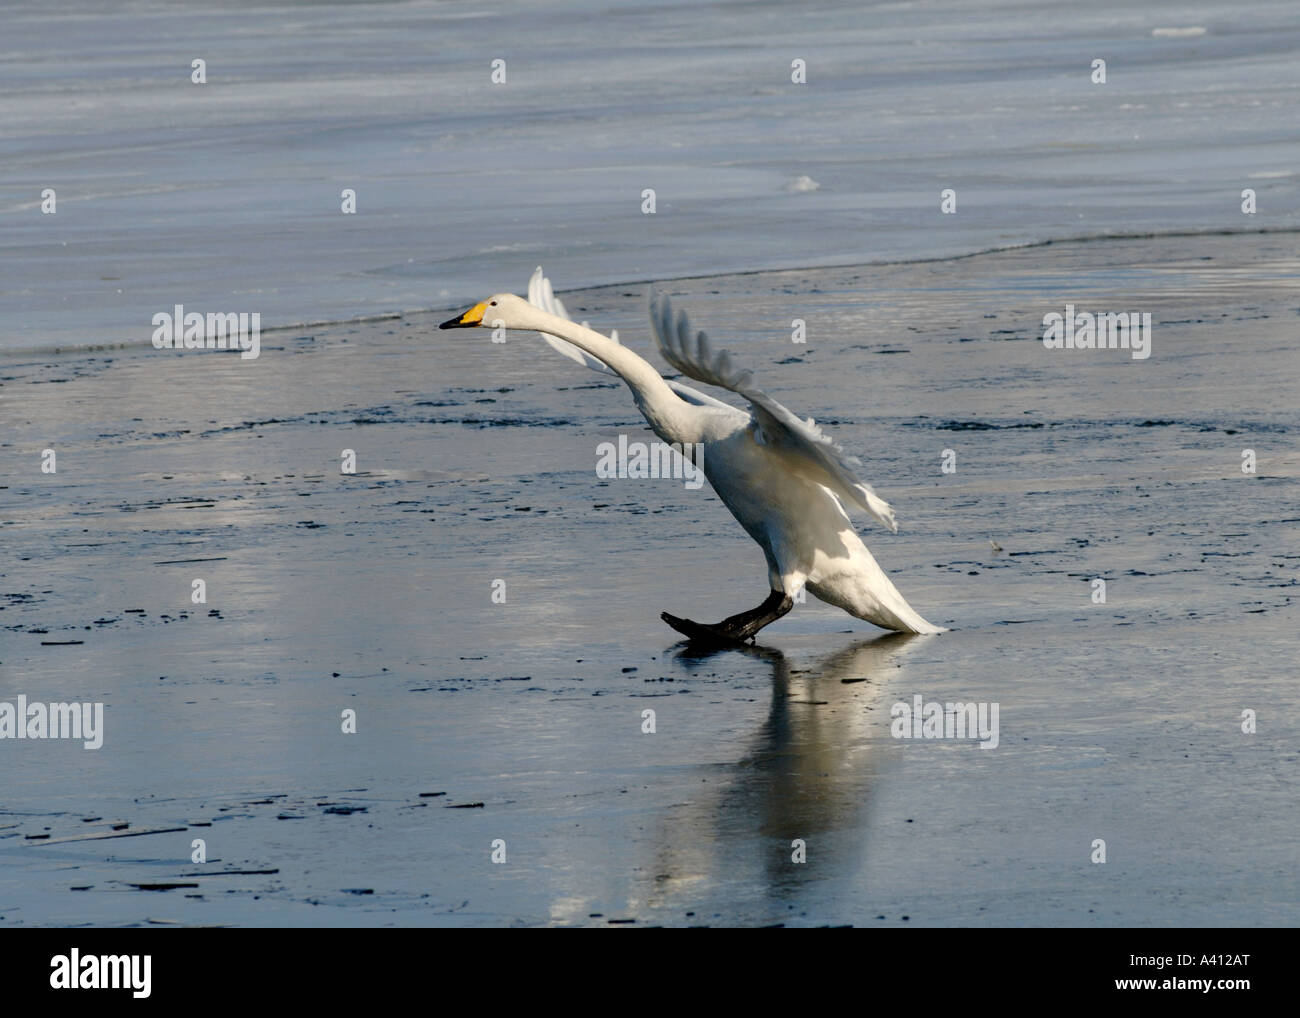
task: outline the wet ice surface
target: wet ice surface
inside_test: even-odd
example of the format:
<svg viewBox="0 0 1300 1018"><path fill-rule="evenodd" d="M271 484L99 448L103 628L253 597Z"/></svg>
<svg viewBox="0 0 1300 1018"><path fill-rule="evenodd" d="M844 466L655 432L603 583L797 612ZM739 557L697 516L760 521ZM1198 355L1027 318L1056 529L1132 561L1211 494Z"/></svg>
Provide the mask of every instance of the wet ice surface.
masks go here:
<svg viewBox="0 0 1300 1018"><path fill-rule="evenodd" d="M861 527L868 544L914 607L954 631L931 639L889 636L813 600L762 633L761 649L692 658L657 617L662 609L708 621L754 605L766 594L763 557L713 495L671 481L599 480L593 470L600 441L649 438L626 392L517 333L498 346L483 332L436 332L436 315L287 334L252 363L218 353L135 352L6 360L0 652L3 699L104 701L105 746L0 740L0 921L11 925L176 922L195 924L1269 924L1296 923L1297 625L1296 345L1300 306L1292 238L1252 237L1062 245L942 263L688 280L664 286L780 400L823 423L865 460L864 474L899 511L900 534ZM1154 356L1044 349L1040 319L1069 300L1081 308L1150 310ZM889 738L889 706L920 692L926 700L1000 703L1000 747ZM569 307L649 354L640 287L569 294ZM791 318L808 319L807 346L790 343ZM58 474L38 472L43 448L58 450ZM341 450L357 451L358 474L339 475ZM193 578L207 580L207 605L189 603ZM357 710L358 734L340 734L340 712ZM1240 733L1245 708L1259 712L1258 734ZM1257 475L1240 472L1242 449L1257 452ZM207 863L189 862L193 838L206 840ZM1107 579L1107 603L1091 603L1094 577ZM1095 838L1106 839L1108 863L1089 862ZM792 840L806 841L807 863L790 863ZM493 839L506 841L507 863L489 861ZM957 473L940 473L942 450L956 452ZM644 709L656 711L657 733L641 734ZM496 578L506 580L507 604L491 603Z"/></svg>
<svg viewBox="0 0 1300 1018"><path fill-rule="evenodd" d="M479 299L542 262L563 263L568 286L746 270L943 256L1037 240L1118 232L1297 226L1300 144L1293 126L1300 67L1300 8L1290 0L1197 3L1117 0L1026 6L1018 1L787 5L681 2L477 4L407 3L242 4L214 12L208 4L26 0L6 7L0 96L0 348L149 341L154 314L180 304L195 312L261 312L265 326L452 305ZM939 213L941 189L957 190L957 215ZM1240 213L1242 189L1258 191L1258 215ZM191 84L191 60L207 60L207 84ZM343 189L356 190L358 214L340 214ZM506 84L491 85L491 60L506 60ZM807 84L791 83L792 60L807 61ZM1107 60L1107 83L1091 83L1092 60ZM1204 28L1203 35L1155 36L1159 28ZM44 189L57 192L57 213L40 214ZM656 215L641 214L644 189L656 191Z"/></svg>

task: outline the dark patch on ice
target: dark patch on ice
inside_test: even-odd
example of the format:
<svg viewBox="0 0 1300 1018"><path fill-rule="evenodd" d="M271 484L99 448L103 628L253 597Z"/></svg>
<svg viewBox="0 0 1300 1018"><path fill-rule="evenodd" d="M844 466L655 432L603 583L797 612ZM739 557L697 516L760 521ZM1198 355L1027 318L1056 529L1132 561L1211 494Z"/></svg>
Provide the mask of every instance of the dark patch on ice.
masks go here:
<svg viewBox="0 0 1300 1018"><path fill-rule="evenodd" d="M944 423L934 425L936 430L962 431L982 431L1028 429L1040 429L1046 426L1044 422L1021 422L1005 424L999 424L983 421L949 421ZM1056 422L1052 422L1054 427Z"/></svg>

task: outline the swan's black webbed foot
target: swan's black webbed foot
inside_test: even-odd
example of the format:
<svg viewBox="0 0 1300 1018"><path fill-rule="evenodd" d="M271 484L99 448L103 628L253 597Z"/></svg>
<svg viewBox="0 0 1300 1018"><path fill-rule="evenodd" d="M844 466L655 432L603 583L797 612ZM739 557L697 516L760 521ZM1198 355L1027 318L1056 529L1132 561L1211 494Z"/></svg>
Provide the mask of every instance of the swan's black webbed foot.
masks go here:
<svg viewBox="0 0 1300 1018"><path fill-rule="evenodd" d="M713 625L699 623L674 616L666 612L661 613L662 620L691 640L718 644L743 644L748 640L752 640L761 629L787 614L793 606L793 600L781 591L773 590L762 604L755 608L735 615Z"/></svg>
<svg viewBox="0 0 1300 1018"><path fill-rule="evenodd" d="M660 618L672 628L694 642L718 645L744 645L744 639L738 639L720 625L709 625L682 618L663 612Z"/></svg>

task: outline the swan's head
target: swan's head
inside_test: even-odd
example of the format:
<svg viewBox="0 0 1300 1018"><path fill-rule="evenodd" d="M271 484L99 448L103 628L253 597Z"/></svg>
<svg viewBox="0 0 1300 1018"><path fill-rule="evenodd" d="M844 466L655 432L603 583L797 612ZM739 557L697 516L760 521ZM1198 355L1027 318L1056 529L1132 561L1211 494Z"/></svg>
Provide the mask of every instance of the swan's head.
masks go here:
<svg viewBox="0 0 1300 1018"><path fill-rule="evenodd" d="M473 327L519 329L529 327L528 322L531 312L535 311L532 305L518 296L507 293L498 293L475 305L463 313L441 324L439 329L466 328Z"/></svg>

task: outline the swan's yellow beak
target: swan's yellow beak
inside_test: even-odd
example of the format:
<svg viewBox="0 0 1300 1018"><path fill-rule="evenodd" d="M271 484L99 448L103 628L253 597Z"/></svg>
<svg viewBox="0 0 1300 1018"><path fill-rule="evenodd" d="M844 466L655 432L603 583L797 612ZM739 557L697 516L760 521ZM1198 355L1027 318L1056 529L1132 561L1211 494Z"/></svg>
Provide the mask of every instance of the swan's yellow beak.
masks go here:
<svg viewBox="0 0 1300 1018"><path fill-rule="evenodd" d="M481 302L460 315L440 324L439 329L446 329L475 327L481 324L488 302Z"/></svg>

